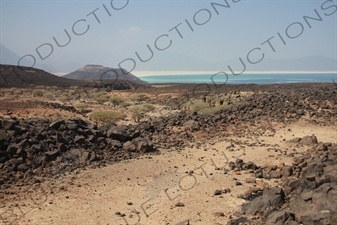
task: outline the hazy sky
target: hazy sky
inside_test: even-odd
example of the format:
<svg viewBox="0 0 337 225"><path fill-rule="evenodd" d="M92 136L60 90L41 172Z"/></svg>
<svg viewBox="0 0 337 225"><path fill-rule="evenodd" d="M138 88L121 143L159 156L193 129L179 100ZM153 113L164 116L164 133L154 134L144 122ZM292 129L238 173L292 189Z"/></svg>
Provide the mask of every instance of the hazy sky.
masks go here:
<svg viewBox="0 0 337 225"><path fill-rule="evenodd" d="M167 61L162 63L170 64L174 59L179 60L185 57L191 57L201 62L220 62L241 57L246 60L249 52L254 49L250 55L250 60L258 61L264 53L266 58L275 59L294 59L303 57L320 55L337 60L337 0L310 1L306 0L289 1L270 0L266 1L244 0L183 1L159 0L136 1L132 0L108 1L70 1L37 0L31 1L1 0L1 33L0 42L21 57L30 54L36 59L36 63L57 64L61 65L68 63L71 56L72 62L85 62L91 56L92 63L102 64L112 67L117 67L119 63L128 58L134 59L137 65L136 70L151 68L151 63L158 64L158 60ZM135 52L146 61L151 55L147 45L153 50L153 58L146 62L141 62ZM321 21L310 19L305 20L303 16L317 17L321 16ZM53 37L62 45L68 44L62 48L57 45ZM36 51L37 47L42 57L49 56L42 60ZM132 65L131 60L126 60L125 66ZM65 28L71 37L70 42L64 30ZM172 62L172 71L176 65Z"/></svg>

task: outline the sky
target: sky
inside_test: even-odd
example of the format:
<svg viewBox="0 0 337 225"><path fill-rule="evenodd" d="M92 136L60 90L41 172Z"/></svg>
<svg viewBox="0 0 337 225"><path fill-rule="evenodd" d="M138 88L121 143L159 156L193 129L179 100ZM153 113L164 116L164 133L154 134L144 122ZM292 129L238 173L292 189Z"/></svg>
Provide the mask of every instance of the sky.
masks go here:
<svg viewBox="0 0 337 225"><path fill-rule="evenodd" d="M1 0L1 18L0 43L21 57L30 60L35 59L37 64L46 64L56 67L69 63L88 64L98 64L115 68L119 65L130 70L134 67L134 71L163 70L219 70L221 66L232 60L237 60L241 57L248 64L248 52L250 61L256 63L263 56L269 59L296 59L305 57L322 56L337 60L337 0L317 0L313 1L303 0L292 1L266 0L259 1L251 0L176 1L164 0L75 1L37 0L31 1ZM323 21L310 19L304 20L304 16L318 18L317 12ZM71 40L67 37L65 30L70 34ZM59 42L62 47L58 46L55 40ZM149 45L153 53L148 50ZM253 67L254 63L249 63Z"/></svg>

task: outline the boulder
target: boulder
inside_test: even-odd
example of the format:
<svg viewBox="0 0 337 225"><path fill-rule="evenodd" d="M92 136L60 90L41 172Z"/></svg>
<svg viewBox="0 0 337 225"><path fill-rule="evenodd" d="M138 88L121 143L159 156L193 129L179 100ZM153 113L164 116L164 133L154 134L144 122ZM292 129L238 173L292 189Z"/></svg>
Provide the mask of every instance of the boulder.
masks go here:
<svg viewBox="0 0 337 225"><path fill-rule="evenodd" d="M135 147L138 152L144 152L142 153L150 152L154 150L152 141L149 140L144 138L139 137L134 139L133 138L132 143L133 143Z"/></svg>
<svg viewBox="0 0 337 225"><path fill-rule="evenodd" d="M14 143L10 144L7 148L7 151L6 151L8 154L15 155L18 150L20 147L20 146Z"/></svg>
<svg viewBox="0 0 337 225"><path fill-rule="evenodd" d="M123 144L123 149L126 151L132 152L136 151L136 146L130 141L128 141Z"/></svg>
<svg viewBox="0 0 337 225"><path fill-rule="evenodd" d="M50 122L49 128L54 129L59 129L60 126L65 124L65 121L61 119L55 121L51 123Z"/></svg>
<svg viewBox="0 0 337 225"><path fill-rule="evenodd" d="M292 175L293 174L293 170L292 166L286 165L284 165L281 170L282 177L288 177Z"/></svg>
<svg viewBox="0 0 337 225"><path fill-rule="evenodd" d="M303 178L310 181L314 181L320 177L322 176L323 172L323 165L321 164L312 164L305 168L304 168L301 174L302 178Z"/></svg>
<svg viewBox="0 0 337 225"><path fill-rule="evenodd" d="M9 119L4 119L1 121L1 125L3 129L8 130L13 130L15 127L15 120Z"/></svg>
<svg viewBox="0 0 337 225"><path fill-rule="evenodd" d="M187 129L191 131L196 131L200 129L200 126L198 122L194 120L189 120L182 125Z"/></svg>
<svg viewBox="0 0 337 225"><path fill-rule="evenodd" d="M266 189L264 190L262 196L260 196L247 203L243 204L242 211L247 214L255 215L259 214L260 215L264 215L265 218L272 212L279 208L280 207L285 203L285 194L281 188L275 187L276 188Z"/></svg>
<svg viewBox="0 0 337 225"><path fill-rule="evenodd" d="M290 220L291 221L295 222L295 215L291 212L288 210L280 210L282 211L278 211L271 213L268 217L268 218L265 223L267 225L280 225L289 224Z"/></svg>
<svg viewBox="0 0 337 225"><path fill-rule="evenodd" d="M299 142L299 144L306 145L314 145L318 143L317 139L318 138L314 135L310 136L306 136L302 138L301 139Z"/></svg>
<svg viewBox="0 0 337 225"><path fill-rule="evenodd" d="M4 130L0 130L0 142L5 141L7 138L8 137L7 134Z"/></svg>
<svg viewBox="0 0 337 225"><path fill-rule="evenodd" d="M122 127L113 126L107 133L107 137L123 142L131 140L131 138L127 133L127 132L126 128Z"/></svg>

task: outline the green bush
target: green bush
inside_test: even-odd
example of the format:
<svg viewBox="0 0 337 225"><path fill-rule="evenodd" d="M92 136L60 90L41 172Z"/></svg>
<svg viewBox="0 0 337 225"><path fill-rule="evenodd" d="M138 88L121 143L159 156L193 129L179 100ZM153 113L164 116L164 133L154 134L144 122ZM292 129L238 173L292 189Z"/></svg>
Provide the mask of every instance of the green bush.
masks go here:
<svg viewBox="0 0 337 225"><path fill-rule="evenodd" d="M109 101L109 96L107 95L101 95L99 96L94 98L94 100L100 103L103 103Z"/></svg>
<svg viewBox="0 0 337 225"><path fill-rule="evenodd" d="M91 90L91 94L92 93L94 98L98 98L102 96L107 95L107 92L102 91L96 92L96 90L93 90L93 93Z"/></svg>
<svg viewBox="0 0 337 225"><path fill-rule="evenodd" d="M150 104L144 104L140 106L140 110L144 112L149 112L153 111L156 107Z"/></svg>
<svg viewBox="0 0 337 225"><path fill-rule="evenodd" d="M151 111L155 109L155 106L154 106L150 104L142 104L144 105L140 105L134 106L130 108L131 112L141 112L146 113Z"/></svg>
<svg viewBox="0 0 337 225"><path fill-rule="evenodd" d="M75 108L78 109L87 109L88 107L88 105L84 103L79 103L75 105Z"/></svg>
<svg viewBox="0 0 337 225"><path fill-rule="evenodd" d="M205 108L200 110L199 112L202 114L208 115L212 115L221 110L230 107L226 105L220 105L220 106Z"/></svg>
<svg viewBox="0 0 337 225"><path fill-rule="evenodd" d="M23 93L22 91L15 88L12 88L11 90L11 94L17 97Z"/></svg>
<svg viewBox="0 0 337 225"><path fill-rule="evenodd" d="M129 107L130 106L132 105L128 102L125 102L125 101L121 103L120 106L120 107L125 108Z"/></svg>
<svg viewBox="0 0 337 225"><path fill-rule="evenodd" d="M98 112L94 112L89 115L90 118L96 121L106 123L112 122L116 122L122 119L125 119L126 117L127 116L123 113L118 112L104 111L96 111Z"/></svg>
<svg viewBox="0 0 337 225"><path fill-rule="evenodd" d="M43 97L50 99L54 98L54 94L51 92L44 92L43 95Z"/></svg>
<svg viewBox="0 0 337 225"><path fill-rule="evenodd" d="M137 112L141 111L141 107L139 106L133 106L128 109L132 112Z"/></svg>
<svg viewBox="0 0 337 225"><path fill-rule="evenodd" d="M69 90L68 94L69 93L71 95L73 95L77 93L77 90Z"/></svg>
<svg viewBox="0 0 337 225"><path fill-rule="evenodd" d="M133 111L132 112L131 114L131 118L134 122L138 122L136 123L140 122L140 119L142 119L144 115L141 111L135 111L137 110Z"/></svg>
<svg viewBox="0 0 337 225"><path fill-rule="evenodd" d="M183 105L187 108L193 111L199 111L206 108L209 108L209 105L206 103L202 101L198 100L192 100L187 102Z"/></svg>
<svg viewBox="0 0 337 225"><path fill-rule="evenodd" d="M58 98L58 99L64 103L68 102L70 99L70 97L68 96L62 96Z"/></svg>
<svg viewBox="0 0 337 225"><path fill-rule="evenodd" d="M37 89L32 92L34 97L42 97L44 92L45 91L39 90L41 89Z"/></svg>
<svg viewBox="0 0 337 225"><path fill-rule="evenodd" d="M131 95L129 98L130 100L136 103L137 102L139 103L147 100L149 98L144 94L134 94L136 95Z"/></svg>
<svg viewBox="0 0 337 225"><path fill-rule="evenodd" d="M115 107L122 104L124 101L123 99L115 96L111 97L109 101L115 106L113 107Z"/></svg>

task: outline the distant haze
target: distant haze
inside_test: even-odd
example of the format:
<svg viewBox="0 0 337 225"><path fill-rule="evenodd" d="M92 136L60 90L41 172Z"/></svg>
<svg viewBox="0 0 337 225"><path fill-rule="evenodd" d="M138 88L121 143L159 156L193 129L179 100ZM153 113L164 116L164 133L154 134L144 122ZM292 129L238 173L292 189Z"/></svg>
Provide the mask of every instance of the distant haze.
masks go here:
<svg viewBox="0 0 337 225"><path fill-rule="evenodd" d="M230 74L230 70L239 71L243 69L240 59L245 63L245 71L337 71L337 0L329 1L219 1L173 1L168 0L144 1L127 0L113 1L84 1L80 3L75 1L1 1L1 10L0 63L16 65L21 58L21 65L32 66L35 59L34 67L56 74L62 74L74 71L88 64L95 64L113 68L121 67L137 75L137 71L226 71Z"/></svg>
<svg viewBox="0 0 337 225"><path fill-rule="evenodd" d="M230 73L229 66L235 71L243 71L243 66L239 59L227 60L223 62L206 62L178 54L171 53L164 56L153 59L153 64L144 65L140 68L136 69L144 69L131 72L136 75L163 74L181 73L179 74L197 73L200 71L211 71L215 72L224 71ZM288 71L309 71L332 72L336 72L337 59L336 60L322 56L314 56L310 57L306 57L298 59L263 59L259 64L251 65L247 63L245 72L264 71L279 71L283 72ZM36 66L36 67L58 75L64 75L74 71L84 66L81 65L88 61L83 60L83 63L77 62L68 62L67 64L61 65L56 63L52 65L42 64ZM4 47L6 54L1 54L1 61L5 64L11 64L16 65L19 59L18 55ZM107 61L104 65L105 66L109 64ZM29 65L29 62L24 63ZM84 53L82 57L86 56ZM166 57L172 57L169 59Z"/></svg>

